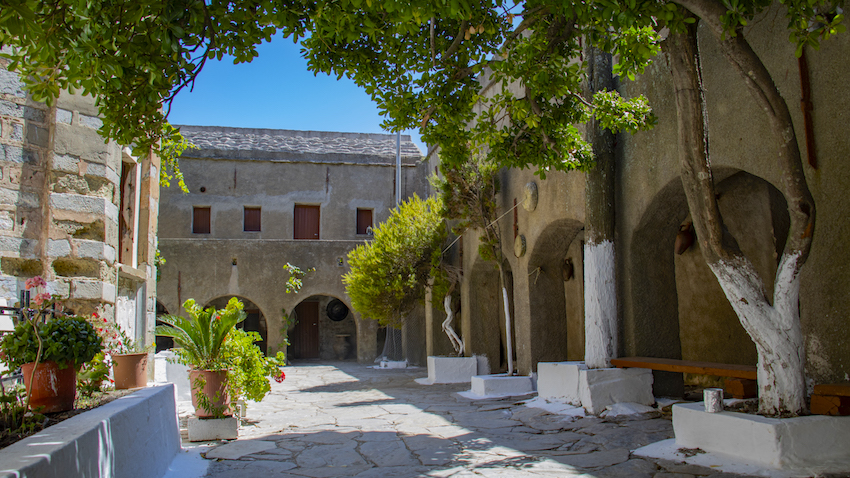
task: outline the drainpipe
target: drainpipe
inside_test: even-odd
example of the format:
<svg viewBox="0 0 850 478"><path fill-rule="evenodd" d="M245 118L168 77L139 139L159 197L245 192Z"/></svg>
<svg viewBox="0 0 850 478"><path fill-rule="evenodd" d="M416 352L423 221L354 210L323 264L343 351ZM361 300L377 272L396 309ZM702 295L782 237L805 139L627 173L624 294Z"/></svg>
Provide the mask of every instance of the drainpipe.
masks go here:
<svg viewBox="0 0 850 478"><path fill-rule="evenodd" d="M396 145L396 189L395 193L396 197L396 206L400 205L401 201L401 167L400 144L400 132L401 131L397 132Z"/></svg>

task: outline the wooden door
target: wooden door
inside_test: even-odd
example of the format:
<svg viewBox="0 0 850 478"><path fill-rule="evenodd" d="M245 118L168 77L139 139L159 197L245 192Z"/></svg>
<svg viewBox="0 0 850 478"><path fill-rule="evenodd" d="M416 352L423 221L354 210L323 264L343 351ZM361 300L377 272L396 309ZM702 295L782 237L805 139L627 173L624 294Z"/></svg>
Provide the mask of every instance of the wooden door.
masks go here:
<svg viewBox="0 0 850 478"><path fill-rule="evenodd" d="M294 216L294 239L301 239L316 240L320 239L319 232L320 206L300 205L295 205Z"/></svg>
<svg viewBox="0 0 850 478"><path fill-rule="evenodd" d="M306 301L301 303L296 307L297 321L293 334L296 341L297 358L305 359L314 358L319 358L319 303L314 301Z"/></svg>

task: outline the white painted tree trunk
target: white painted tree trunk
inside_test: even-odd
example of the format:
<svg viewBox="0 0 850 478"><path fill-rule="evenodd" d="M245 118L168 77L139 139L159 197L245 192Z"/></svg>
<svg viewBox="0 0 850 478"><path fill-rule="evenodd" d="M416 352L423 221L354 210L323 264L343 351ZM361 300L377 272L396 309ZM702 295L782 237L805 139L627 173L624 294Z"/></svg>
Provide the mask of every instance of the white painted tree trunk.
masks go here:
<svg viewBox="0 0 850 478"><path fill-rule="evenodd" d="M606 240L598 244L586 243L584 247L585 313L585 363L590 368L604 368L611 367L611 359L616 357L618 330L615 273L615 260L614 245L612 241Z"/></svg>
<svg viewBox="0 0 850 478"><path fill-rule="evenodd" d="M774 415L784 412L799 414L806 411L805 382L805 351L799 312L799 260L802 253L783 254L776 275L773 306L768 302L762 280L749 260L741 256L737 256L730 260L723 260L709 265L745 329L756 344L758 355L759 414Z"/></svg>
<svg viewBox="0 0 850 478"><path fill-rule="evenodd" d="M502 292L504 309L506 326L506 346L507 350L506 352L508 363L508 368L507 375L513 375L514 368L513 359L511 318L509 310L509 305L507 289L502 286Z"/></svg>
<svg viewBox="0 0 850 478"><path fill-rule="evenodd" d="M451 325L454 317L454 313L451 307L451 299L452 301L451 292L444 297L444 307L447 317L442 323L442 329L447 335L456 353L461 356L463 352L464 344L456 332Z"/></svg>

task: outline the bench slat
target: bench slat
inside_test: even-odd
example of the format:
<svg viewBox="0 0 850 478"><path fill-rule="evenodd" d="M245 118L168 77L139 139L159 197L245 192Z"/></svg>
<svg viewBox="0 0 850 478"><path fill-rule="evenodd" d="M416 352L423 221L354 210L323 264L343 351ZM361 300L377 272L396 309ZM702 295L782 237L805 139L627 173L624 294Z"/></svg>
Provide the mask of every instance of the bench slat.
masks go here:
<svg viewBox="0 0 850 478"><path fill-rule="evenodd" d="M850 383L836 383L834 384L820 384L814 386L814 393L817 394L824 395L839 396L850 397Z"/></svg>
<svg viewBox="0 0 850 478"><path fill-rule="evenodd" d="M646 368L655 370L727 377L757 380L757 370L755 366L692 361L662 358L640 357L623 357L610 360L613 366L624 368Z"/></svg>

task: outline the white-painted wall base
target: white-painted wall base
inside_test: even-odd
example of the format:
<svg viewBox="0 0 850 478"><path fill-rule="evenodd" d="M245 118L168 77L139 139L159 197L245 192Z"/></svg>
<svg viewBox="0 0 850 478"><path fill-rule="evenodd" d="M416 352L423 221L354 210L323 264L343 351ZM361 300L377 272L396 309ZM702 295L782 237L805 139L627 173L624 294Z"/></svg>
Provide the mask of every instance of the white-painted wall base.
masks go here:
<svg viewBox="0 0 850 478"><path fill-rule="evenodd" d="M813 416L779 419L733 412L705 413L703 402L688 404L677 404L673 406L673 424L677 447L697 448L767 467L778 469L805 471L809 475L813 473L838 473L850 471L850 417Z"/></svg>
<svg viewBox="0 0 850 478"><path fill-rule="evenodd" d="M145 388L52 426L41 432L11 445L0 451L0 477L21 477L106 478L110 477L143 478L159 478L165 475L170 464L180 449L180 441L173 385Z"/></svg>
<svg viewBox="0 0 850 478"><path fill-rule="evenodd" d="M182 364L172 362L177 357L171 350L165 350L155 354L155 380L156 384L173 383L176 388L176 396L178 401L191 400L191 391L188 376L188 367Z"/></svg>
<svg viewBox="0 0 850 478"><path fill-rule="evenodd" d="M580 371L587 370L585 363L577 361L569 362L542 362L538 363L538 372L537 385L538 397L548 400L558 401L576 406L581 406L581 400L579 392L579 379Z"/></svg>
<svg viewBox="0 0 850 478"><path fill-rule="evenodd" d="M207 441L225 439L236 439L238 434L238 419L235 417L230 417L215 419L200 419L196 417L190 417L187 424L189 441L192 442Z"/></svg>
<svg viewBox="0 0 850 478"><path fill-rule="evenodd" d="M610 404L628 402L646 405L652 405L656 402L652 392L653 379L651 370L636 368L623 369L617 368L606 368L602 369L588 369L579 371L579 392L582 405L588 413L596 415L604 411Z"/></svg>
<svg viewBox="0 0 850 478"><path fill-rule="evenodd" d="M437 383L467 383L471 381L471 377L477 375L477 359L474 357L457 357L427 356L428 376L428 382L432 384Z"/></svg>
<svg viewBox="0 0 850 478"><path fill-rule="evenodd" d="M533 389L531 378L527 376L486 375L471 376L471 394L483 397L487 396L492 397L522 395L534 392Z"/></svg>
<svg viewBox="0 0 850 478"><path fill-rule="evenodd" d="M477 373L474 375L487 375L491 373L488 356L484 355L472 355L477 361Z"/></svg>

